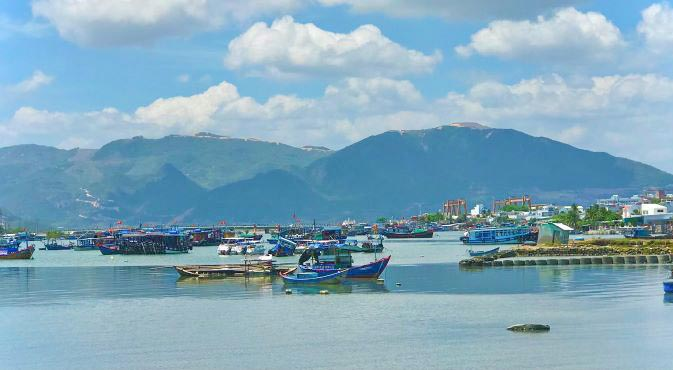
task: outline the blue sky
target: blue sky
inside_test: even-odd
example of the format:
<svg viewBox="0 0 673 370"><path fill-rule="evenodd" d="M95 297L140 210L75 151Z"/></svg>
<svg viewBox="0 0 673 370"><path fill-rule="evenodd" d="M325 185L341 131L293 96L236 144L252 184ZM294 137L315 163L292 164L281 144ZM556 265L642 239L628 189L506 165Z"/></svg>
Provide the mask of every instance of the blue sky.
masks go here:
<svg viewBox="0 0 673 370"><path fill-rule="evenodd" d="M150 137L206 131L238 137L252 137L298 145L323 145L337 149L365 137L392 129L422 129L458 121L475 121L492 127L517 129L538 136L546 136L590 150L605 151L673 171L673 107L673 9L669 3L648 1L534 0L506 1L292 0L233 2L173 0L131 0L123 2L96 0L37 0L2 2L0 12L0 145L36 143L61 147L97 147L111 140L138 135Z"/></svg>

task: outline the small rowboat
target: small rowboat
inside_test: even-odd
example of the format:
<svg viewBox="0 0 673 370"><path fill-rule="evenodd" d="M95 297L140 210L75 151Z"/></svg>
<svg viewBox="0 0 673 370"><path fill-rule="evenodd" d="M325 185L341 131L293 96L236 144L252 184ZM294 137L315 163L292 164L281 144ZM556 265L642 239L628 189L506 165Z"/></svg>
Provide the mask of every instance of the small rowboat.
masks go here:
<svg viewBox="0 0 673 370"><path fill-rule="evenodd" d="M495 248L490 250L484 251L480 251L468 250L469 255L472 257L486 256L489 255L497 253L499 251L499 247L497 247Z"/></svg>
<svg viewBox="0 0 673 370"><path fill-rule="evenodd" d="M325 275L321 275L316 272L298 272L295 268L293 270L280 274L285 284L339 284L344 280L348 272L348 269L341 270L331 274Z"/></svg>
<svg viewBox="0 0 673 370"><path fill-rule="evenodd" d="M664 292L667 293L673 293L673 279L665 279L663 283Z"/></svg>

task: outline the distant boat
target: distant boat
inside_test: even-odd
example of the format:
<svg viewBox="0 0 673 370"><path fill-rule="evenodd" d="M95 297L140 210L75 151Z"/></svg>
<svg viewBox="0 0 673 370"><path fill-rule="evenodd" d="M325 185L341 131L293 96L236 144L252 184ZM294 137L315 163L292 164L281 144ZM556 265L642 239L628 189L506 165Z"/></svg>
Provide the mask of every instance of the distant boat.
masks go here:
<svg viewBox="0 0 673 370"><path fill-rule="evenodd" d="M378 235L374 236L370 235L367 240L361 243L362 253L380 253L384 250L383 241L383 237Z"/></svg>
<svg viewBox="0 0 673 370"><path fill-rule="evenodd" d="M434 234L434 231L430 229L418 228L411 230L407 228L392 228L384 230L381 234L387 238L394 239L401 239L424 238L432 238Z"/></svg>
<svg viewBox="0 0 673 370"><path fill-rule="evenodd" d="M485 256L497 253L499 251L499 247L496 247L496 248L489 250L484 251L480 251L468 250L469 255L472 257Z"/></svg>
<svg viewBox="0 0 673 370"><path fill-rule="evenodd" d="M672 239L673 235L669 234L651 234L648 228L641 227L633 227L635 228L630 228L624 231L623 234L625 238L636 239Z"/></svg>
<svg viewBox="0 0 673 370"><path fill-rule="evenodd" d="M485 228L472 229L466 232L460 239L464 244L522 244L528 241L537 241L537 233L534 233L530 227L522 226L520 227Z"/></svg>
<svg viewBox="0 0 673 370"><path fill-rule="evenodd" d="M65 245L58 243L56 239L51 239L44 243L46 249L51 251L58 250L69 250L73 249L73 245L69 244Z"/></svg>
<svg viewBox="0 0 673 370"><path fill-rule="evenodd" d="M331 274L321 275L316 272L299 272L295 269L279 275L283 278L284 283L291 284L338 284L342 282L346 276L348 270L344 269Z"/></svg>
<svg viewBox="0 0 673 370"><path fill-rule="evenodd" d="M115 245L102 245L98 246L100 252L104 255L111 255L120 254L119 248Z"/></svg>

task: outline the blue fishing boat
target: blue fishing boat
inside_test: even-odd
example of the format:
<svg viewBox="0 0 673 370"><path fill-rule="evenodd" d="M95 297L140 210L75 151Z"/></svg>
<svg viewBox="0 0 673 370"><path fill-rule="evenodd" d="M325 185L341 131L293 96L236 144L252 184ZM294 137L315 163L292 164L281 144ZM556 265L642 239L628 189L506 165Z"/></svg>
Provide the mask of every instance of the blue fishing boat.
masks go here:
<svg viewBox="0 0 673 370"><path fill-rule="evenodd" d="M522 244L528 241L537 241L537 233L533 231L530 227L524 226L518 227L488 228L473 229L466 232L460 239L465 244Z"/></svg>
<svg viewBox="0 0 673 370"><path fill-rule="evenodd" d="M497 253L499 251L499 247L496 247L496 248L484 251L480 251L468 250L469 255L472 257L485 256Z"/></svg>
<svg viewBox="0 0 673 370"><path fill-rule="evenodd" d="M297 246L297 243L291 240L287 239L283 237L279 237L276 245L269 250L269 254L275 257L283 257L290 256L294 255L295 250Z"/></svg>
<svg viewBox="0 0 673 370"><path fill-rule="evenodd" d="M347 268L347 278L376 279L382 274L390 260L391 256L384 257L363 265L357 266L353 266L353 260L350 249L346 248L342 245L334 245L314 244L301 254L298 264L299 271L304 272L315 272L321 275L329 275Z"/></svg>
<svg viewBox="0 0 673 370"><path fill-rule="evenodd" d="M7 259L31 259L35 249L34 245L29 245L25 248L21 249L21 241L16 239L4 238L0 238L0 260Z"/></svg>
<svg viewBox="0 0 673 370"><path fill-rule="evenodd" d="M291 284L340 284L346 276L348 270L341 270L331 274L321 275L316 272L299 272L295 269L279 275L283 278L284 283Z"/></svg>

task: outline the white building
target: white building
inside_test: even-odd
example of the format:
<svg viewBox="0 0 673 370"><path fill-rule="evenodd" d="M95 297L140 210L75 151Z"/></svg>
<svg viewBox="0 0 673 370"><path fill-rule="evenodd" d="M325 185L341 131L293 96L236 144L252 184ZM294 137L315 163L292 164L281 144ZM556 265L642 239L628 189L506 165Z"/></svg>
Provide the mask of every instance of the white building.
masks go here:
<svg viewBox="0 0 673 370"><path fill-rule="evenodd" d="M470 215L474 217L476 217L482 214L485 210L485 208L483 204L476 204L470 211Z"/></svg>
<svg viewBox="0 0 673 370"><path fill-rule="evenodd" d="M658 204L642 204L641 207L641 215L652 215L663 214L668 213L668 210L666 206Z"/></svg>

